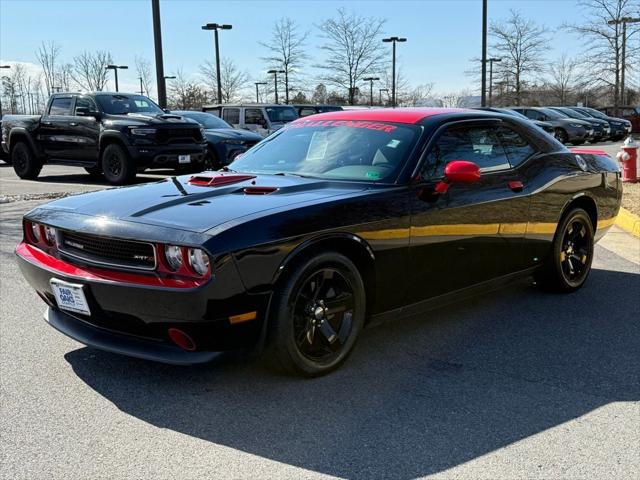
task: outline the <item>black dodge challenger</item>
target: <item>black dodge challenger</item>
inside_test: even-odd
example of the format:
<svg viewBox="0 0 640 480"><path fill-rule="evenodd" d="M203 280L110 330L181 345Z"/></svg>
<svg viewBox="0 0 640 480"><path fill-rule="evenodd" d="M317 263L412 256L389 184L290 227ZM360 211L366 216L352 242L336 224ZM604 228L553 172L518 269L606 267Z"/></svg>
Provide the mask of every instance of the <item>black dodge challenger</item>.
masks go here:
<svg viewBox="0 0 640 480"><path fill-rule="evenodd" d="M333 112L297 120L254 147L223 170L64 198L33 209L24 218L24 239L15 249L23 274L48 306L45 317L51 326L86 345L131 356L176 364L208 362L220 350L256 348L287 370L310 376L327 373L345 361L366 323L417 313L531 274L542 288L569 293L581 287L589 275L595 242L605 234L619 211L622 185L617 164L601 150L569 150L529 122L501 113L451 109L387 109Z"/></svg>

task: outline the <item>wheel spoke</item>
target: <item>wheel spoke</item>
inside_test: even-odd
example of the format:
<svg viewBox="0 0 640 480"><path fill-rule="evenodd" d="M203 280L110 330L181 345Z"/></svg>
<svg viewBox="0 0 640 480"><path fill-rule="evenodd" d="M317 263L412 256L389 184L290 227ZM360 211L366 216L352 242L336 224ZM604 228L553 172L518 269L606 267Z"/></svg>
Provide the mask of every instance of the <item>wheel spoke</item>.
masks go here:
<svg viewBox="0 0 640 480"><path fill-rule="evenodd" d="M320 323L318 327L323 336L327 340L330 345L334 344L339 338L336 332L327 319L323 319Z"/></svg>

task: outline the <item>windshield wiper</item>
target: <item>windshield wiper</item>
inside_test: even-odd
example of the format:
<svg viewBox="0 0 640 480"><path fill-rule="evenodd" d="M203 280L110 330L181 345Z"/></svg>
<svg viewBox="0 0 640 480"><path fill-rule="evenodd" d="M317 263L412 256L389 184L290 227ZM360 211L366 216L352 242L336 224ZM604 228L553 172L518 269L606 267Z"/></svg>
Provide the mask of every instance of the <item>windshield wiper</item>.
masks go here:
<svg viewBox="0 0 640 480"><path fill-rule="evenodd" d="M224 166L219 170L227 172L232 172L236 173L236 171L232 169L225 165L226 166Z"/></svg>
<svg viewBox="0 0 640 480"><path fill-rule="evenodd" d="M283 176L295 176L303 178L311 178L310 176L296 173L286 172L280 172L276 173L272 173L272 175Z"/></svg>

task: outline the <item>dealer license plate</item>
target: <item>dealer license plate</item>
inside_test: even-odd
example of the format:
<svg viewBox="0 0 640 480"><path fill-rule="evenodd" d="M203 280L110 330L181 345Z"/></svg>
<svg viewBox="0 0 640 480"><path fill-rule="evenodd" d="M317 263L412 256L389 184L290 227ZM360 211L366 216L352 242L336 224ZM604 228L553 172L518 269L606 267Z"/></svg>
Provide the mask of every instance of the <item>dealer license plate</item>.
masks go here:
<svg viewBox="0 0 640 480"><path fill-rule="evenodd" d="M78 284L73 284L56 279L51 279L50 284L58 305L60 309L82 314L87 315L91 314L83 289L83 286Z"/></svg>
<svg viewBox="0 0 640 480"><path fill-rule="evenodd" d="M178 155L178 158L179 164L186 164L191 163L191 160L190 155Z"/></svg>

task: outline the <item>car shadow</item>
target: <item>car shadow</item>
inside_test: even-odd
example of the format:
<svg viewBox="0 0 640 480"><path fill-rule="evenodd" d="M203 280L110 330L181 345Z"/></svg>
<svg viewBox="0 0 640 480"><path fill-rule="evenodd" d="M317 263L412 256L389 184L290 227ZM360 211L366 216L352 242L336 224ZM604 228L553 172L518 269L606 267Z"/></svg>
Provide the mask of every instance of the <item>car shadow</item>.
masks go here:
<svg viewBox="0 0 640 480"><path fill-rule="evenodd" d="M212 364L188 368L172 367L113 355L84 347L66 355L66 359L84 382L126 413L151 424L287 464L330 475L351 478L414 478L445 470L581 416L611 402L640 400L638 344L640 344L639 301L640 274L594 269L586 288L570 295L545 294L526 283L440 309L423 316L366 329L354 354L338 372L310 381L276 374L262 367L260 360L244 359L234 355L222 355Z"/></svg>
<svg viewBox="0 0 640 480"><path fill-rule="evenodd" d="M76 174L46 174L46 171L38 177L36 181L44 183L50 183L54 184L59 183L85 185L96 185L111 186L103 177L97 178L93 178L84 172ZM132 184L138 184L151 182L161 180L168 176L176 175L175 171L167 170L155 170L152 172L139 173Z"/></svg>

